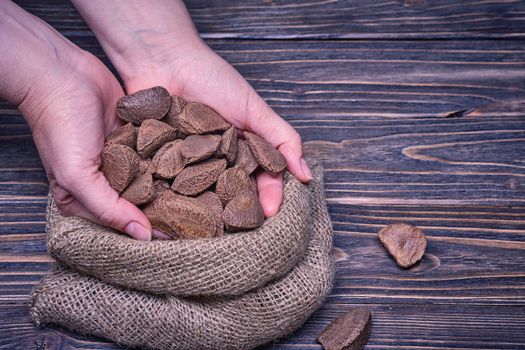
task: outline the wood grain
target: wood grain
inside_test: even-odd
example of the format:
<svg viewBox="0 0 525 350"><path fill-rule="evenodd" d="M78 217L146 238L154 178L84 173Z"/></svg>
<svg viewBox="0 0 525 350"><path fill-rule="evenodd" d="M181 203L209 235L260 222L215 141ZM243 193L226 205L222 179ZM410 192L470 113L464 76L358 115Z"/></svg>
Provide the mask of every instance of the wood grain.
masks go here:
<svg viewBox="0 0 525 350"><path fill-rule="evenodd" d="M487 336L490 346L476 335L480 330L504 322L500 332L509 335L525 321L519 311L525 304L525 162L525 119L521 116L499 116L498 101L522 96L522 51L518 42L508 41L488 50L485 42L452 43L426 42L411 44L412 58L403 53L410 43L400 41L398 50L386 42L349 43L331 42L265 42L261 44L248 41L233 42L212 40L211 45L242 72L256 88L302 135L307 154L321 160L326 168L327 197L336 235L334 252L339 262L336 286L325 308L293 337L274 344L273 348L317 348L313 340L320 330L341 308L363 304L380 310L369 348L417 348L425 344L431 348L446 348L452 345L465 348L507 348L523 342L518 336L507 342L492 334ZM7 315L0 329L6 348L24 348L28 341L42 341L50 347L109 349L113 346L53 329L37 330L29 323L25 303L30 292L51 263L45 252L44 218L46 187L45 177L27 127L14 110L3 104L0 143L4 151L0 156L0 232L0 304ZM394 222L410 222L422 228L429 237L429 250L419 265L408 271L398 268L378 242L375 235L381 226ZM443 118L447 111L486 105L495 103L485 115ZM91 39L78 42L104 59L99 47ZM461 65L449 71L449 62L477 62L477 67ZM423 335L406 337L414 325L409 322L417 323ZM492 79L495 70L506 77L505 84ZM435 54L446 47L447 53L439 63ZM423 81L430 75L441 79L440 83ZM499 311L494 317L486 308ZM460 338L443 335L460 333ZM372 73L389 71L387 76ZM452 71L461 71L461 80ZM362 64L361 69L352 68L354 64ZM285 82L275 79L286 75ZM501 313L500 306L510 314Z"/></svg>
<svg viewBox="0 0 525 350"><path fill-rule="evenodd" d="M293 1L253 0L239 2L229 1L194 0L185 2L201 35L206 38L235 38L280 39L314 38L329 39L407 39L510 38L524 38L525 18L525 2L518 0L465 1L443 0L436 1L424 0L386 0L374 1L360 0L346 1L324 0ZM64 0L41 1L35 0L16 0L21 6L43 19L67 35L81 33L88 34L88 28L69 2Z"/></svg>
<svg viewBox="0 0 525 350"><path fill-rule="evenodd" d="M522 312L519 308L506 306L450 305L416 305L408 304L396 305L358 304L351 305L329 301L299 330L290 337L282 339L275 343L261 348L261 350L282 349L322 349L313 339L312 334L317 334L333 319L351 307L366 306L371 310L373 319L372 335L366 349L521 349L525 339L522 330L525 326ZM14 321L12 325L0 324L0 332L9 336L8 338L0 338L0 349L25 349L29 350L46 349L96 349L100 350L121 349L117 346L98 339L81 336L59 328L50 328L36 329L27 322L26 307L22 304L15 303L6 309L0 306L0 311ZM483 332L489 328L491 332ZM508 334L514 335L511 339Z"/></svg>
<svg viewBox="0 0 525 350"><path fill-rule="evenodd" d="M315 41L282 41L208 40L208 44L236 68L280 114L286 117L323 118L328 122L343 117L351 118L357 123L364 119L378 118L382 119L403 117L415 119L447 116L451 111L479 109L476 113L466 114L467 118L509 115L507 102L523 99L525 95L525 49L522 40L430 41ZM95 38L76 36L71 38L76 44L108 62ZM525 114L525 105L516 105L512 115L518 119Z"/></svg>

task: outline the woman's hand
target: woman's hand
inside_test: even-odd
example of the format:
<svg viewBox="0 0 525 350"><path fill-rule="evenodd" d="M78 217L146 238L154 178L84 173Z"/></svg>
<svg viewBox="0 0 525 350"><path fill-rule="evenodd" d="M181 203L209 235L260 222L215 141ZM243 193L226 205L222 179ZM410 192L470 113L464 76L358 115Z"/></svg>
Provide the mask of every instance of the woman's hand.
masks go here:
<svg viewBox="0 0 525 350"><path fill-rule="evenodd" d="M277 148L287 159L289 171L303 182L311 180L311 172L303 158L301 137L289 124L276 114L235 69L206 45L199 37L184 6L181 1L160 0L153 6L148 6L147 1L121 2L117 1L108 2L95 0L90 2L74 1L75 5L95 32L106 52L124 80L128 93L158 85L166 87L172 94L181 96L187 100L201 102L213 108L227 120L239 129L252 131L266 139ZM283 187L282 175L275 176L262 172L257 175L260 200L266 216L272 216L277 212L282 201Z"/></svg>
<svg viewBox="0 0 525 350"><path fill-rule="evenodd" d="M77 215L127 233L136 239L145 240L151 239L151 225L143 213L136 207L121 197L112 189L104 176L99 170L101 153L105 137L120 124L115 115L116 103L123 94L120 84L102 63L93 56L81 58L74 69L62 69L50 79L36 95L31 94L19 107L31 126L35 142L48 176L50 187L59 210L66 215Z"/></svg>
<svg viewBox="0 0 525 350"><path fill-rule="evenodd" d="M275 113L236 70L208 47L200 42L195 42L195 47L185 50L183 55L177 55L177 49L162 49L166 52L155 66L155 70L126 80L126 89L131 92L157 85L165 86L171 94L178 95L189 101L198 101L212 107L229 122L239 129L252 131L266 139L278 149L287 159L289 171L302 181L307 181L311 179L311 173L302 156L302 147L300 135L286 122ZM259 197L266 216L273 216L278 210L282 200L283 190L283 181L282 174L274 176L260 170L257 175Z"/></svg>
<svg viewBox="0 0 525 350"><path fill-rule="evenodd" d="M99 169L101 152L105 137L120 124L115 115L117 101L123 94L121 86L108 69L94 56L76 47L43 22L25 12L14 4L5 2L0 9L4 11L1 23L0 46L7 45L2 51L6 53L0 64L0 70L10 75L1 86L5 98L17 105L31 127L33 136L48 177L51 191L59 209L64 215L77 215L127 233L134 238L145 240L151 239L151 224L139 209L120 197L111 187Z"/></svg>

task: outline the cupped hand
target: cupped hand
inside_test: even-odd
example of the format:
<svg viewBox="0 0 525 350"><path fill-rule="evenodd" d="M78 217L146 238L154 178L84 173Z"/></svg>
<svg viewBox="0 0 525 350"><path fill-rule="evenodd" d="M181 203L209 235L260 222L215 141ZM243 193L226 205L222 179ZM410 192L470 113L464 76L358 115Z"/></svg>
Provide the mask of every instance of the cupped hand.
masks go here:
<svg viewBox="0 0 525 350"><path fill-rule="evenodd" d="M100 156L105 137L120 125L115 114L117 101L124 94L121 86L108 69L95 57L88 53L82 53L66 64L62 61L55 67L51 68L29 92L19 107L31 126L34 139L49 179L50 188L59 209L64 215L76 215L125 232L136 239L147 240L151 239L151 226L145 215L136 207L118 195L110 186L107 180L99 170L101 160Z"/></svg>
<svg viewBox="0 0 525 350"><path fill-rule="evenodd" d="M128 93L158 85L166 87L171 94L178 95L189 101L201 102L213 108L238 129L252 131L267 140L283 154L287 161L287 168L295 177L304 182L310 181L312 174L303 157L301 138L295 129L273 111L242 76L229 64L201 41L197 39L182 51L180 46L155 46L156 54L142 69L137 70L136 74L128 77L125 82ZM274 176L262 171L257 174L257 179L260 201L266 216L272 216L278 211L283 195L283 181L282 174Z"/></svg>
<svg viewBox="0 0 525 350"><path fill-rule="evenodd" d="M159 85L168 88L172 94L179 95L187 100L204 103L214 109L237 128L254 132L274 145L286 157L288 170L300 180L306 182L312 175L302 155L302 145L300 136L291 126L275 113L235 69L206 45L201 39L182 0L158 0L153 7L149 0L123 1L93 0L89 1L71 0L97 37L103 48L124 81L127 93ZM273 177L266 173L261 173L257 176L260 201L267 216L273 216L278 210L283 196L283 184L282 175Z"/></svg>

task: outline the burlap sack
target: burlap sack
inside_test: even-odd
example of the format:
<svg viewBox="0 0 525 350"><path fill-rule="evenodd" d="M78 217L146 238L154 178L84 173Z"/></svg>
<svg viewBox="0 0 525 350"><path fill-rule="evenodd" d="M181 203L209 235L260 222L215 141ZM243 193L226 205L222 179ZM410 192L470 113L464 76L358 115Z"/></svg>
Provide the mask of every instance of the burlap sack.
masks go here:
<svg viewBox="0 0 525 350"><path fill-rule="evenodd" d="M117 246L124 245L133 252L132 258L140 257L143 264L148 260L143 255L149 253L151 259L156 259L160 250L164 265L150 267L158 280L166 275L174 281L178 270L185 277L177 282L194 281L196 293L192 293L191 288L182 286L171 288L159 281L164 293L181 293L186 297L169 294L155 294L122 287L128 284L124 276L130 276L122 257L119 263L121 271L113 274L119 286L102 281L102 275L95 272L84 259L72 259L72 253L54 255L75 268L99 277L95 278L62 266L56 266L50 274L43 278L31 297L31 316L36 324L58 324L85 334L91 334L110 339L123 345L153 349L250 349L286 335L299 327L322 303L331 290L333 279L333 264L330 253L332 242L332 229L325 205L321 167L314 166L314 180L307 186L302 185L290 176L286 178L285 199L281 213L256 232L276 240L268 244L265 239L257 240L254 232L232 235L228 237L206 241L152 242L137 246L127 238L108 231L89 233L109 237L107 241L92 236L93 241L114 246L97 248L89 239L67 239L65 244L60 245L60 239L50 236L50 241L61 246L59 252L72 252L71 244L84 244L89 254L96 262L105 261L104 268L109 269L109 260L91 255L94 251L110 254L114 250L124 255L128 252ZM247 292L240 292L250 284L236 269L244 269L243 262L233 252L213 248L213 242L230 242L221 249L236 249L235 241L243 242L241 252L250 263L268 260L260 255L257 243L267 244L282 252L279 239L285 240L292 235L297 244L286 243L292 250L280 254L296 256L285 258L275 256L283 265L270 265L275 270L262 278L270 282ZM215 251L218 257L232 259L233 264L220 260L218 269L207 259L192 260L196 265L185 264L185 269L174 270L170 258L179 263L184 263L177 254L185 254L188 259L192 257L187 251L192 243L197 246L202 244ZM63 232L64 236L83 237L77 232L86 226L86 222L78 221L80 226L71 226ZM221 288L218 294L196 278L190 278L191 271ZM51 210L50 229L63 219L55 211ZM170 249L165 251L161 248L144 248L148 244L162 245L169 244ZM234 275L210 276L200 263L218 273ZM301 217L307 212L305 219L295 219L281 215L287 209L289 214ZM268 233L268 225L283 233L272 235ZM240 290L235 278L245 279ZM253 273L253 268L246 268L247 273ZM206 254L205 250L196 250L201 254ZM269 275L282 277L276 279Z"/></svg>
<svg viewBox="0 0 525 350"><path fill-rule="evenodd" d="M309 239L308 230L312 207L310 190L286 172L285 197L279 213L255 230L216 238L189 240L143 242L132 239L111 229L103 227L78 217L65 217L60 215L51 197L48 207L47 224L49 253L63 265L110 283L153 293L181 295L211 294L218 295L237 295L265 284L289 272L303 255Z"/></svg>

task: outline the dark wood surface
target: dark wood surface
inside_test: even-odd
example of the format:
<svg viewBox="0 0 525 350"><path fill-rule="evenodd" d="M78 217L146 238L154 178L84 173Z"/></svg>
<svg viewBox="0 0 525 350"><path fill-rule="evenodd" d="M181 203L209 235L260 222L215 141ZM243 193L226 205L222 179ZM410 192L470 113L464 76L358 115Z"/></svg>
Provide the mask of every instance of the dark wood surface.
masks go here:
<svg viewBox="0 0 525 350"><path fill-rule="evenodd" d="M322 0L287 1L274 0L217 1L207 0L185 1L201 34L207 38L263 38L270 39L327 38L360 39L383 38L393 39L406 38L414 39L473 38L523 38L525 33L525 2L518 0L469 0L465 1L449 0L354 0L350 1ZM59 0L19 0L23 6L65 33L88 32L88 28L69 3Z"/></svg>
<svg viewBox="0 0 525 350"><path fill-rule="evenodd" d="M326 168L327 200L335 231L334 252L338 261L336 285L326 304L296 333L269 345L265 349L321 349L314 339L331 320L352 306L365 305L373 312L373 331L367 349L525 349L525 68L525 1L516 1L326 1L199 1L187 2L196 23L210 45L237 68L278 113L287 119L302 134L307 154L321 160ZM44 215L47 184L30 132L17 110L0 101L0 343L0 349L118 349L116 345L56 328L36 329L26 315L28 294L51 264L45 248ZM376 239L379 227L394 222L410 222L422 228L429 238L428 249L421 263L409 270L398 268ZM82 47L107 60L92 34L67 1L22 1L18 3L50 23Z"/></svg>

